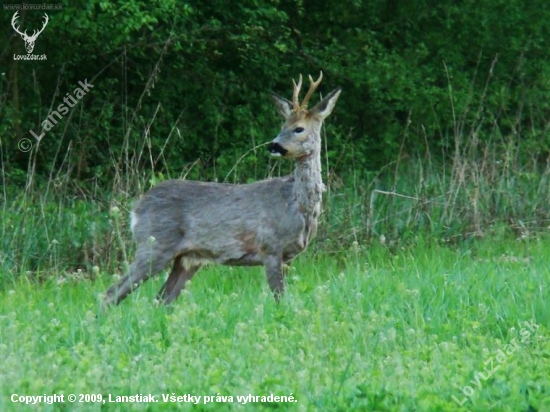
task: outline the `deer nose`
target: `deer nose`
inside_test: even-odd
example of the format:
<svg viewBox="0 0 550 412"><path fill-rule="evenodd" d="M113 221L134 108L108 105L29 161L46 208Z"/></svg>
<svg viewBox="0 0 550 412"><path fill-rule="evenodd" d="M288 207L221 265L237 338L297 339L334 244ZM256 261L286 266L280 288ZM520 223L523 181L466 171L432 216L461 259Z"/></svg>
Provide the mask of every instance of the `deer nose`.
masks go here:
<svg viewBox="0 0 550 412"><path fill-rule="evenodd" d="M270 143L268 147L268 151L274 156L283 156L289 151L285 149L278 143Z"/></svg>

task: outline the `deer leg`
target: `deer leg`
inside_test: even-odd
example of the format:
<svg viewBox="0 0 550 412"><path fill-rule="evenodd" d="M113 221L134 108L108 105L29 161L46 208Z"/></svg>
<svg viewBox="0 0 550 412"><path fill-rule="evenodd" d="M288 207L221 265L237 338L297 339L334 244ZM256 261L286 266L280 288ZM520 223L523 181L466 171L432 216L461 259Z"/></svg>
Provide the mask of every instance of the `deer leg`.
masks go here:
<svg viewBox="0 0 550 412"><path fill-rule="evenodd" d="M277 303L280 299L284 294L284 280L282 263L282 259L277 256L269 256L264 259L264 264L268 283L274 298Z"/></svg>
<svg viewBox="0 0 550 412"><path fill-rule="evenodd" d="M187 268L183 265L180 257L177 257L174 261L172 270L168 278L159 291L157 295L157 299L165 304L169 304L179 296L185 285L194 275L200 268L202 266L197 265Z"/></svg>
<svg viewBox="0 0 550 412"><path fill-rule="evenodd" d="M102 307L104 309L112 305L117 305L136 289L138 288L140 284L162 270L171 258L157 250L152 250L148 246L146 251L144 248L138 248L135 260L131 266L128 274L123 277L106 291Z"/></svg>

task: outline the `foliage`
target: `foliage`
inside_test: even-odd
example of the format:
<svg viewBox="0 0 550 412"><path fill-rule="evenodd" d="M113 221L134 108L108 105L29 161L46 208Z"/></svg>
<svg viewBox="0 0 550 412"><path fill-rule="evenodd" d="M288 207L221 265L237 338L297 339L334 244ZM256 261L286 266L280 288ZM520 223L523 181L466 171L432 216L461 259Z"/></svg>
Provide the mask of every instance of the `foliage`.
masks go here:
<svg viewBox="0 0 550 412"><path fill-rule="evenodd" d="M207 167L189 176L202 179L223 179L239 157L250 148L266 142L277 133L275 116L267 95L271 90L287 96L292 76L325 71L324 93L338 85L345 89L328 129L330 156L343 152L343 160L334 171L346 175L352 159L361 169L377 170L394 160L407 128L409 146L429 146L438 156L448 156L454 140L467 137L466 130L474 124L481 139L497 124L503 136L513 135L528 149L522 155L536 156L540 161L548 156L549 5L545 1L371 1L332 4L332 3L279 0L246 1L236 4L222 2L108 1L91 0L76 5L66 3L63 11L50 11L50 23L37 41L36 53L47 53L48 61L13 61L13 53L24 53L20 36L9 36L0 58L4 69L0 83L0 138L2 139L3 161L10 182L21 184L21 175L28 171L29 157L35 156L38 176L47 177L52 171L67 166L72 178L84 185L97 176L105 186L122 173L177 173L200 160ZM39 130L41 122L81 80L90 79L95 88L49 132L38 147L35 143L33 152L22 153L17 149L17 141L30 137L28 130ZM241 177L245 182L259 166L268 161L262 148L242 160ZM25 28L40 24L41 13L29 10L22 13ZM7 28L13 13L5 10L0 17ZM260 166L260 177L269 173ZM134 187L116 187L126 192Z"/></svg>

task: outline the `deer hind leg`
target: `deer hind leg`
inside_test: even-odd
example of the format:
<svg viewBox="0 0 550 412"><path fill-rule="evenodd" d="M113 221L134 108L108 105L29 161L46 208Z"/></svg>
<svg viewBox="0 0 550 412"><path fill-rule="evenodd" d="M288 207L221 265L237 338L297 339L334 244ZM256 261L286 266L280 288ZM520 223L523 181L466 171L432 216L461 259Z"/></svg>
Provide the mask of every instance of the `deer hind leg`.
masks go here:
<svg viewBox="0 0 550 412"><path fill-rule="evenodd" d="M282 259L276 256L269 256L264 259L264 264L267 278L270 289L276 302L278 302L283 297L284 293L284 281Z"/></svg>
<svg viewBox="0 0 550 412"><path fill-rule="evenodd" d="M147 246L139 247L136 253L136 257L130 268L129 273L123 277L106 291L103 303L103 308L113 305L117 305L136 289L138 288L140 284L159 272L164 269L169 261L173 256L165 254L160 250Z"/></svg>
<svg viewBox="0 0 550 412"><path fill-rule="evenodd" d="M169 276L157 294L157 299L165 304L169 304L178 297L188 281L193 277L196 272L200 269L201 265L194 265L190 267L185 266L180 256L178 256L174 261L173 267Z"/></svg>

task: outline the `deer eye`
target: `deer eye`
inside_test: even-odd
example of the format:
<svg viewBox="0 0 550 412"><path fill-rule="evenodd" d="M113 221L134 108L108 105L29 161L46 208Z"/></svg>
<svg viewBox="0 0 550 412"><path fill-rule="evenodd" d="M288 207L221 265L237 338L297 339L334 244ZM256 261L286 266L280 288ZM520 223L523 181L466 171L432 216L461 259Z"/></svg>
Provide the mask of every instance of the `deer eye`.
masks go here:
<svg viewBox="0 0 550 412"><path fill-rule="evenodd" d="M297 134L301 133L305 130L304 129L303 127L298 127L294 129L293 132Z"/></svg>

